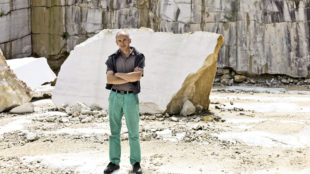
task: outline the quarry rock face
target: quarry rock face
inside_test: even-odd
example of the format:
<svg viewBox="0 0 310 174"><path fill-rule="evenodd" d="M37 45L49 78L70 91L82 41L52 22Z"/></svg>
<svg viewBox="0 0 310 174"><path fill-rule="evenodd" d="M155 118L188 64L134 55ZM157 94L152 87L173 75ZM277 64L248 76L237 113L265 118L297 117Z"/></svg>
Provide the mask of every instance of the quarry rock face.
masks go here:
<svg viewBox="0 0 310 174"><path fill-rule="evenodd" d="M4 51L7 58L19 56L27 53L48 58L49 64L54 71L58 70L68 54L75 46L104 29L149 27L156 31L179 33L198 31L204 31L220 33L224 36L225 40L223 47L219 53L218 67L230 67L239 73L245 73L253 75L266 74L282 74L294 77L310 77L310 38L309 34L310 28L310 2L306 0L201 0L112 0L95 0L91 1L71 0L40 0L10 1L6 0L5 3L0 3L3 12L0 16L0 32L5 34L0 36L0 46Z"/></svg>
<svg viewBox="0 0 310 174"><path fill-rule="evenodd" d="M31 40L31 6L30 0L2 0L0 3L0 49L2 49L4 55L8 58L21 57L25 57L31 55L32 51Z"/></svg>
<svg viewBox="0 0 310 174"><path fill-rule="evenodd" d="M185 101L189 100L195 105L199 105L208 110L209 102L209 96L215 75L217 58L218 53L224 40L222 36L218 34L206 32L196 32L192 33L176 34L161 32L155 32L145 29L130 29L126 30L129 34L132 40L131 45L144 54L146 58L145 63L144 76L141 80L141 93L139 94L140 104L146 103L149 107L151 102L159 107L157 110L165 110L169 113L177 114L180 113ZM106 78L106 67L105 62L109 55L113 54L118 48L115 42L115 35L120 30L103 30L103 31L77 46L72 52L61 68L52 98L54 103L59 107L66 104L73 105L77 102L81 102L90 105L96 104L107 109L108 103L109 90L105 90Z"/></svg>
<svg viewBox="0 0 310 174"><path fill-rule="evenodd" d="M0 113L4 110L13 106L21 105L30 101L31 99L31 95L30 93L31 91L24 82L20 81L6 63L5 57L3 55L1 49L0 52L0 102Z"/></svg>

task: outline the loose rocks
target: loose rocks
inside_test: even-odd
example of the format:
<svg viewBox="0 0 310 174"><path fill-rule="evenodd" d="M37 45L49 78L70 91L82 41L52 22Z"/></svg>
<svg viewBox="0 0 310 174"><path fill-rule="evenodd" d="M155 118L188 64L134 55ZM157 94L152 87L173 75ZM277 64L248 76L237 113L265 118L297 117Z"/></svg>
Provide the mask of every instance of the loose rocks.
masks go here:
<svg viewBox="0 0 310 174"><path fill-rule="evenodd" d="M34 112L34 106L30 103L26 103L20 106L18 106L10 110L10 113L17 114L31 113Z"/></svg>
<svg viewBox="0 0 310 174"><path fill-rule="evenodd" d="M194 114L196 110L195 106L188 100L187 99L183 105L183 107L180 113L182 116L186 116Z"/></svg>

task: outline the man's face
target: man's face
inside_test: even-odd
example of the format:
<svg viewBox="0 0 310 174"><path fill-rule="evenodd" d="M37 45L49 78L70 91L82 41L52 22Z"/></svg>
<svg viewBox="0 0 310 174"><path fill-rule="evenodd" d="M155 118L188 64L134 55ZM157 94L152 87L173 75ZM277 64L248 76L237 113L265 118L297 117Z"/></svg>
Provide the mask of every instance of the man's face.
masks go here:
<svg viewBox="0 0 310 174"><path fill-rule="evenodd" d="M131 39L126 35L119 35L118 37L117 35L116 42L116 43L120 49L121 50L125 50L130 49L129 46L130 48Z"/></svg>

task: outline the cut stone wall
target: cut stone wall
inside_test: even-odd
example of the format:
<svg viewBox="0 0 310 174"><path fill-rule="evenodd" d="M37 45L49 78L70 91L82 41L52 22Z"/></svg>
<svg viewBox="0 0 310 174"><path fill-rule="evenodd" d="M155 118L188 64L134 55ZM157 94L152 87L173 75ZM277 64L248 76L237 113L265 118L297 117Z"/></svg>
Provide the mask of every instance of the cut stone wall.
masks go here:
<svg viewBox="0 0 310 174"><path fill-rule="evenodd" d="M4 56L8 58L8 59L13 58L30 56L32 54L31 31L31 15L30 0L2 0L0 3L0 48L2 49Z"/></svg>
<svg viewBox="0 0 310 174"><path fill-rule="evenodd" d="M310 27L310 0L304 0L176 0L50 0L4 0L4 3L0 3L0 8L5 8L5 15L0 18L0 25L4 20L7 25L25 26L31 18L31 27L26 28L16 27L0 26L0 31L9 34L0 36L0 46L8 58L20 56L24 53L47 57L52 68L57 71L69 53L75 46L103 29L130 28L148 27L156 31L179 33L198 31L216 32L224 36L225 42L219 54L218 67L232 67L236 72L254 75L267 74L282 74L294 77L310 77L310 37L309 33ZM8 22L12 18L16 18L13 14L14 6L19 6L19 10L23 18L21 22ZM26 16L29 12L29 1L31 1L32 17ZM12 32L8 28L23 32ZM21 44L30 46L21 48ZM32 31L32 38L28 35Z"/></svg>

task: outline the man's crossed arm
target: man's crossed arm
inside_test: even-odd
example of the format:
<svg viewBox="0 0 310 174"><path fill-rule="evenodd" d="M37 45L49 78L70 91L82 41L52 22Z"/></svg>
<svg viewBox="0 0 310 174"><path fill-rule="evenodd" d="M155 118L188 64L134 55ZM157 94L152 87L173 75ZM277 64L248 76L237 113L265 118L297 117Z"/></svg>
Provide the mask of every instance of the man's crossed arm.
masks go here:
<svg viewBox="0 0 310 174"><path fill-rule="evenodd" d="M133 72L127 73L115 73L112 71L107 71L107 82L110 84L124 84L130 82L135 82L140 80L142 76L143 72L142 73L142 68L136 67Z"/></svg>

